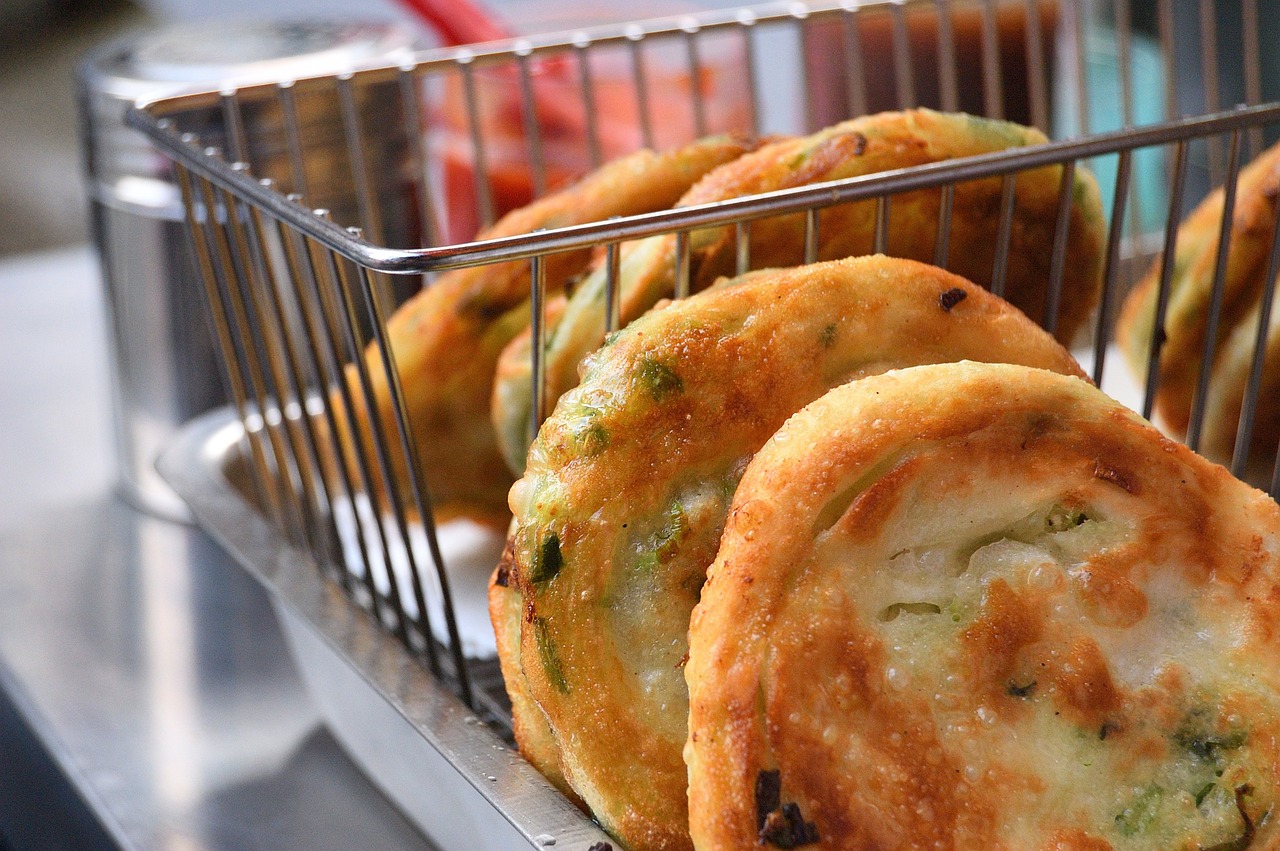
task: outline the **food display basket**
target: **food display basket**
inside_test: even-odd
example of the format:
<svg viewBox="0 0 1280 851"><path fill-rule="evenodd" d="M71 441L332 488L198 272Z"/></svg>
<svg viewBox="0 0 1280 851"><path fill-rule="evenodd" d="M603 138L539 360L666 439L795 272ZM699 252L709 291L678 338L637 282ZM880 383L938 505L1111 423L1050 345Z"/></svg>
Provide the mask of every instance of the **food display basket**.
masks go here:
<svg viewBox="0 0 1280 851"><path fill-rule="evenodd" d="M1159 346L1137 380L1112 346L1116 312L1127 290L1158 260L1171 272L1179 222L1213 186L1226 186L1226 235L1242 166L1280 135L1280 107L1263 34L1280 30L1268 3L1154 0L906 0L864 3L845 1L741 8L407 55L375 67L335 68L329 75L174 96L136 106L127 119L172 160L233 404L191 423L160 466L196 516L270 591L305 678L336 734L370 776L440 848L608 848L612 840L517 755L484 607L485 586L502 544L501 533L435 514L429 470L420 469L386 326L398 305L448 270L515 260L531 264L533 429L554 404L543 392L547 257L586 246L610 266L605 325L617 324L616 258L624 241L674 233L676 296L688 294L690 235L704 228L733 228L739 271L750 268L752 223L784 213L805 217L804 260L816 259L821 209L856 201L876 204L875 248L888 246L896 194L930 187L942 192L933 262L946 267L953 187L979 178L1003 181L1002 203L991 219L994 291L1001 293L1019 172L1048 165L1063 166L1044 324L1052 331L1062 289L1073 176L1081 168L1097 176L1107 216L1104 286L1098 309L1073 348L1098 385L1150 417L1159 380ZM1045 130L1047 144L720 202L493 239L460 242L451 237L451 218L465 208L479 226L492 222L502 208L493 112L485 81L499 80L509 99L503 134L517 140L532 195L556 188L554 111L544 109L548 73L570 82L556 95L576 112L580 162L589 167L610 157L611 104L602 99L603 74L614 75L608 98L626 98L636 147L726 130L752 135L798 134L871 111L922 106L1019 120ZM373 425L355 453L358 463L325 469L377 369L384 370L398 413L393 430ZM742 89L738 127L718 127L702 85L671 89L658 64L694 82L717 72ZM1276 494L1276 469L1237 452L1232 470ZM1258 354L1244 399L1238 445L1247 446L1264 365ZM1218 253L1205 362L1212 357L1227 257ZM410 499L375 487L398 467L410 470ZM1204 415L1205 368L1186 440L1195 449ZM1280 249L1273 237L1262 310L1269 317ZM1161 275L1157 328L1169 301L1170 273ZM455 134L453 149L438 143L445 129Z"/></svg>

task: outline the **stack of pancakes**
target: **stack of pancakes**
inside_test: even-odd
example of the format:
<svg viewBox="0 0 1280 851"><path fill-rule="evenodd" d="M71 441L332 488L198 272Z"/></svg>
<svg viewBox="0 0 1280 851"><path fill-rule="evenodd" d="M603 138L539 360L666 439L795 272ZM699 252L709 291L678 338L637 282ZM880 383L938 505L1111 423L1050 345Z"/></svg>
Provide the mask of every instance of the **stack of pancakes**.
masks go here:
<svg viewBox="0 0 1280 851"><path fill-rule="evenodd" d="M1064 348L1008 304L955 276L917 262L876 256L748 275L644 315L587 360L582 380L541 429L511 498L515 531L491 589L491 608L522 751L555 783L577 799L627 848L1211 848L1278 847L1273 809L1280 798L1280 510L1272 500L1171 440L1089 384Z"/></svg>
<svg viewBox="0 0 1280 851"><path fill-rule="evenodd" d="M1064 347L1094 311L1101 281L1105 223L1093 177L1052 165L1015 175L1003 299L990 294L1004 184L996 177L955 186L945 270L918 262L936 256L943 193L924 189L891 198L887 256L869 256L877 219L873 201L827 208L808 232L804 215L754 221L747 252L728 228L689 233L683 259L672 235L622 245L617 282L622 330L605 338L609 257L585 252L548 261L547 392L556 409L533 436L527 265L450 272L405 308L390 327L412 430L436 504L501 522L508 483L512 533L490 587L490 609L521 751L549 780L589 811L626 848L1073 849L1280 848L1274 808L1280 799L1280 511L1271 500L1164 437L1092 386ZM916 110L854 119L809 137L750 144L723 139L613 167L501 221L488 237L573 222L619 205L691 205L1044 142L1039 132L1002 122ZM1047 297L1053 244L1065 233L1061 299ZM682 261L696 295L670 303ZM392 418L385 381L371 407ZM663 186L661 198L630 190L649 179ZM755 272L727 279L745 254ZM822 262L799 267L806 241ZM1058 227L1059 199L1069 198L1069 221Z"/></svg>

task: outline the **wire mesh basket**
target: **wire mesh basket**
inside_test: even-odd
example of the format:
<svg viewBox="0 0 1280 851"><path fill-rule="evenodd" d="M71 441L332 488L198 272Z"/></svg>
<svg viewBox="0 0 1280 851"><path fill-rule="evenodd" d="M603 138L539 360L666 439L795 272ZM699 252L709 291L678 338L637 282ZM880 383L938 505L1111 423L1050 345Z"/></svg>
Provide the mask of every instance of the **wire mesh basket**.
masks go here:
<svg viewBox="0 0 1280 851"><path fill-rule="evenodd" d="M783 213L805 218L797 262L817 260L822 211L859 201L875 205L875 249L888 247L896 195L936 188L942 195L933 260L945 268L955 187L979 179L999 180L1001 204L991 223L993 291L1002 292L1018 174L1051 164L1063 167L1043 325L1053 331L1062 300L1068 211L1076 169L1096 174L1107 215L1104 293L1074 348L1096 382L1150 418L1161 379L1159 333L1142 375L1134 381L1112 352L1118 304L1153 262L1162 262L1154 328L1164 327L1180 221L1213 187L1226 186L1203 363L1211 365L1218 343L1233 205L1241 169L1279 134L1280 115L1259 40L1274 12L1266 3L948 0L755 6L423 54L393 65L340 69L326 76L179 96L142 105L128 119L173 159L242 435L238 451L250 485L243 499L272 524L283 545L313 566L475 712L509 736L509 711L485 630L484 587L503 536L463 526L437 509L434 479L409 420L387 322L399 305L449 270L516 262L528 265L533 429L549 410L543 363L552 258L580 249L602 253L610 270L602 323L612 330L619 321L616 257L624 241L675 233L675 295L690 291L690 234L725 227L735 233L737 272L751 269L751 228ZM730 130L750 136L805 133L855 115L919 106L1012 119L1045 130L1051 143L724 201L486 239L470 237L512 207L553 190L574 175L635 148L669 146ZM1264 379L1265 343L1280 247L1273 231L1232 470L1278 492L1274 445L1263 462L1246 452ZM395 417L362 431L354 422L374 397L375 384L387 386ZM1195 449L1201 440L1210 368L1203 366L1184 439ZM409 487L384 487L404 470Z"/></svg>

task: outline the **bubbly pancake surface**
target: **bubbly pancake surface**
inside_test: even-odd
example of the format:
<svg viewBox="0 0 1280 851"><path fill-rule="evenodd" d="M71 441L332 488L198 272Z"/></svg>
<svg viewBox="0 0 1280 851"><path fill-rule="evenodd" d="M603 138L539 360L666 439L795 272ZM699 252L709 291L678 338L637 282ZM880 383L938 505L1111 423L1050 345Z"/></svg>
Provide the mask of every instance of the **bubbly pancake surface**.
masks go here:
<svg viewBox="0 0 1280 851"><path fill-rule="evenodd" d="M962 358L1011 359L1080 376L1071 355L1012 306L956 276L914 261L868 257L758 273L652 312L622 331L588 361L582 385L564 397L534 443L527 473L511 492L516 525L511 576L524 598L520 664L529 693L551 728L566 779L605 826L631 848L688 848L686 774L680 752L686 735L687 695L682 673L689 615L717 546L728 504L746 461L789 415L840 382L904 365Z"/></svg>
<svg viewBox="0 0 1280 851"><path fill-rule="evenodd" d="M700 849L796 846L856 849L1207 849L1280 847L1274 814L1280 791L1280 590L1276 563L1280 513L1273 501L1175 443L1082 381L1012 366L963 363L898 370L838 388L797 414L757 453L738 488L719 552L692 620L687 674L691 704L688 761L693 838Z"/></svg>

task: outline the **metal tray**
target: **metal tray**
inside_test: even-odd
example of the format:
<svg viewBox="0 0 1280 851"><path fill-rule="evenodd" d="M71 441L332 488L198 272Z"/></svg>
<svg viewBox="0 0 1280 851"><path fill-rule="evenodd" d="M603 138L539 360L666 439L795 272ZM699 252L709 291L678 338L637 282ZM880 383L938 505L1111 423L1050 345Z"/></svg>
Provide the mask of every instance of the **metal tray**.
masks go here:
<svg viewBox="0 0 1280 851"><path fill-rule="evenodd" d="M254 509L249 493L249 473L241 452L243 429L234 411L223 407L186 424L157 463L161 474L188 504L197 520L268 592L303 679L335 735L363 770L434 844L445 851L533 848L586 849L610 847L608 836L525 762L489 719L469 709L365 609L352 605L339 584L326 580L309 554L284 542L276 529ZM476 692L502 687L493 663L476 662Z"/></svg>

